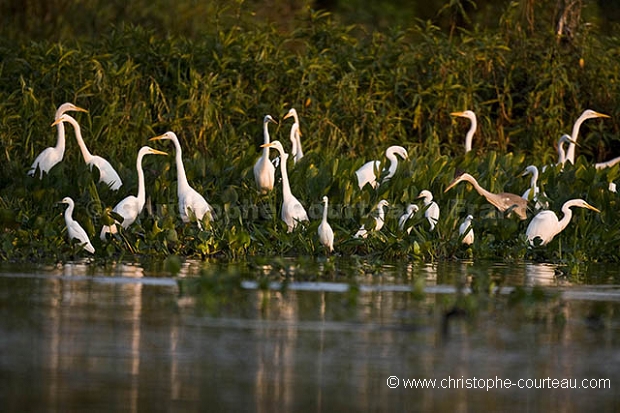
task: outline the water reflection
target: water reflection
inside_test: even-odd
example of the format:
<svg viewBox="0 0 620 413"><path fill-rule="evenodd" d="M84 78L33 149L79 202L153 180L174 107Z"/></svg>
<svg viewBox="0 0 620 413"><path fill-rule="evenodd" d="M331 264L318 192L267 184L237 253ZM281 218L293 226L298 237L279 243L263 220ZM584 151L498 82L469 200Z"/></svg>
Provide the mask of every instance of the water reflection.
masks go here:
<svg viewBox="0 0 620 413"><path fill-rule="evenodd" d="M93 269L81 262L28 274L5 273L0 275L0 398L8 411L44 410L49 411L223 411L422 410L461 411L499 409L509 403L516 410L572 411L586 407L598 411L614 411L616 399L611 391L508 389L489 391L459 388L421 391L387 388L386 381L391 374L403 378L545 378L612 378L612 386L618 378L618 289L616 285L575 287L557 280L554 266L530 264L518 265L497 264L481 269L474 263L410 264L356 268L354 280L303 282L306 265L250 265L246 277L269 276L276 272L299 280L284 291L279 284L267 290L250 283L227 299L225 290L214 296L181 297L175 280L150 271L137 264L116 264L114 276L93 274ZM447 336L441 327L459 284L469 287L473 279L484 275L509 287L537 285L556 289L572 298L501 308L507 302L478 301L477 316L467 315L451 319ZM412 282L423 279L428 292L421 299L412 294ZM183 278L199 272L200 264L184 265ZM559 310L565 319L558 321L549 315ZM599 301L597 293L605 293L608 299Z"/></svg>

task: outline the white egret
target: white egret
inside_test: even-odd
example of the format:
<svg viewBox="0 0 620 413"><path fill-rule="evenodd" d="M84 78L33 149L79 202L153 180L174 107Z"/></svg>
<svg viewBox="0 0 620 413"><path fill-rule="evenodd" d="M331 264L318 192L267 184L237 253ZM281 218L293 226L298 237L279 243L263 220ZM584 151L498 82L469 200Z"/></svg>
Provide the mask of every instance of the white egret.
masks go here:
<svg viewBox="0 0 620 413"><path fill-rule="evenodd" d="M323 200L324 206L322 220L318 228L318 234L321 244L327 248L330 253L333 251L334 234L332 229L330 225L327 220L328 214L328 197L324 195Z"/></svg>
<svg viewBox="0 0 620 413"><path fill-rule="evenodd" d="M566 143L570 143L572 140L570 136L566 134L565 134L560 137L560 138L558 142L557 153L558 151L558 165L564 165L566 161L566 152L564 149L564 144Z"/></svg>
<svg viewBox="0 0 620 413"><path fill-rule="evenodd" d="M269 115L265 115L263 122L264 143L261 147L263 148L262 155L255 164L253 170L256 183L258 190L262 193L269 193L273 188L275 180L275 167L272 163L269 157L270 139L268 128L268 123L278 123Z"/></svg>
<svg viewBox="0 0 620 413"><path fill-rule="evenodd" d="M29 176L33 176L38 168L40 172L40 179L42 179L44 172L49 174L49 170L63 159L65 150L65 132L64 123L59 123L57 126L57 142L55 147L49 147L44 150L37 156L28 173ZM65 112L72 111L88 112L87 110L74 105L74 104L68 102L59 106L55 114L55 120L59 119Z"/></svg>
<svg viewBox="0 0 620 413"><path fill-rule="evenodd" d="M276 141L262 145L264 147L269 147L274 148L279 152L281 160L280 165L282 180L282 187L283 199L281 215L282 220L287 224L288 232L291 232L298 224L300 222L309 220L306 210L293 194L292 194L288 177L287 168L287 161L289 155L285 152L281 142L276 140Z"/></svg>
<svg viewBox="0 0 620 413"><path fill-rule="evenodd" d="M54 126L64 122L68 122L73 126L77 142L81 150L85 162L92 171L93 165L99 170L100 178L99 182L104 183L113 190L118 190L122 185L122 181L118 174L107 160L99 156L93 156L89 151L84 142L81 132L80 126L74 118L67 114L64 114L51 125Z"/></svg>
<svg viewBox="0 0 620 413"><path fill-rule="evenodd" d="M566 228L572 217L572 212L571 207L578 207L590 209L597 212L601 212L598 209L590 205L582 199L573 199L564 203L562 210L564 214L563 218L559 221L557 216L553 211L547 210L539 212L531 221L527 227L526 234L530 245L534 246L536 237L541 239L540 245L546 245L558 234Z"/></svg>
<svg viewBox="0 0 620 413"><path fill-rule="evenodd" d="M566 160L574 164L575 162L575 149L576 143L578 136L579 130L581 125L585 120L595 118L608 118L611 116L601 113L588 109L587 108L575 122L572 130L571 137L566 155Z"/></svg>
<svg viewBox="0 0 620 413"><path fill-rule="evenodd" d="M295 164L304 157L301 142L301 129L297 112L294 108L291 108L287 114L282 119L286 119L293 116L294 122L291 128L290 134L290 138L292 145L291 155L292 155Z"/></svg>
<svg viewBox="0 0 620 413"><path fill-rule="evenodd" d="M375 171L380 171L381 162L377 160L375 161L370 161L366 163L355 172L357 177L359 188L362 189L368 182L374 189L379 185ZM386 151L386 157L390 162L388 173L385 177L382 182L389 180L395 174L398 164L398 160L395 155L399 155L404 160L408 158L408 154L405 148L398 146L390 146Z"/></svg>
<svg viewBox="0 0 620 413"><path fill-rule="evenodd" d="M425 207L427 207L425 211L425 215L430 225L430 231L434 230L435 226L439 219L440 209L436 202L433 201L433 196L431 192L427 190L422 190L417 198L423 198Z"/></svg>
<svg viewBox="0 0 620 413"><path fill-rule="evenodd" d="M601 169L610 168L614 166L620 162L620 157L617 157L605 162L596 163L595 166L596 169Z"/></svg>
<svg viewBox="0 0 620 413"><path fill-rule="evenodd" d="M473 219L473 215L468 215L459 227L459 236L462 237L462 243L468 245L474 244L474 232L472 224Z"/></svg>
<svg viewBox="0 0 620 413"><path fill-rule="evenodd" d="M137 218L144 206L146 198L144 174L142 166L142 160L145 155L167 155L167 153L145 146L139 150L136 161L136 167L138 175L138 192L136 197L132 195L125 198L121 201L113 208L113 212L121 216L124 219L120 225L126 230ZM116 224L119 224L118 220L114 225L110 226L104 225L100 234L100 238L104 241L107 233L117 233Z"/></svg>
<svg viewBox="0 0 620 413"><path fill-rule="evenodd" d="M468 173L464 173L453 180L445 190L444 192L446 192L460 182L465 181L471 183L480 195L486 198L487 201L496 207L499 211L503 212L510 210L516 213L519 218L523 220L527 218L527 201L518 195L506 192L497 194L488 191L479 185L475 178Z"/></svg>
<svg viewBox="0 0 620 413"><path fill-rule="evenodd" d="M401 231L405 231L405 226L408 220L412 218L414 214L418 212L419 211L419 207L415 204L410 204L406 207L406 211L403 214L399 219L398 224L398 226ZM411 231L413 227L412 228L411 226L406 228L407 233L410 234Z"/></svg>
<svg viewBox="0 0 620 413"><path fill-rule="evenodd" d="M468 131L466 135L465 144L465 151L466 153L472 150L472 143L473 137L477 129L477 120L476 116L474 112L470 110L459 112L454 112L450 114L453 116L464 117L470 119L471 123L470 129Z"/></svg>
<svg viewBox="0 0 620 413"><path fill-rule="evenodd" d="M164 134L150 139L149 141L162 140L168 140L172 141L175 147L175 157L177 173L177 187L179 213L184 224L190 221L190 217L195 216L199 228L202 229L202 222L205 217L211 222L214 217L212 208L202 195L192 188L188 182L182 158L182 150L177 135L173 132L169 131Z"/></svg>
<svg viewBox="0 0 620 413"><path fill-rule="evenodd" d="M538 168L534 165L530 165L526 167L526 168L522 175L522 176L526 176L531 173L530 186L523 194L522 198L528 201L532 200L535 201L535 208L536 210L548 208L548 202L541 202L538 198L540 191L539 187L537 186L537 182L539 175ZM546 196L544 192L542 196Z"/></svg>
<svg viewBox="0 0 620 413"><path fill-rule="evenodd" d="M93 254L96 252L90 241L86 232L80 224L72 218L72 214L74 209L74 201L69 197L64 197L60 203L68 204L68 206L64 213L64 217L67 229L68 237L71 243L73 239L77 239L80 243L80 246L83 246L83 249Z"/></svg>
<svg viewBox="0 0 620 413"><path fill-rule="evenodd" d="M371 230L377 231L381 230L384 225L385 221L385 212L384 208L390 205L387 200L381 199L375 208L374 215L373 217L375 221L375 226ZM363 224L353 237L355 238L368 238L369 230L365 228Z"/></svg>

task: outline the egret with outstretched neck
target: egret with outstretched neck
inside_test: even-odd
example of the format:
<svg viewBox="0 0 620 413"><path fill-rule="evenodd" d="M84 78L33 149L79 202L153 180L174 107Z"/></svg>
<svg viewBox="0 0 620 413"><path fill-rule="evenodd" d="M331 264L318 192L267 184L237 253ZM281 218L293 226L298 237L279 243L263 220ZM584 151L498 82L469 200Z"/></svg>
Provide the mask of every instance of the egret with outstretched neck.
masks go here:
<svg viewBox="0 0 620 413"><path fill-rule="evenodd" d="M34 175L38 168L40 172L40 179L42 179L44 173L49 173L50 169L60 162L61 162L64 156L65 148L65 132L64 123L57 123L57 142L55 147L49 147L42 151L36 158L28 172L29 177ZM88 112L87 110L74 105L74 104L68 102L59 106L55 114L54 120L58 120L66 112L71 111Z"/></svg>
<svg viewBox="0 0 620 413"><path fill-rule="evenodd" d="M74 209L74 201L69 197L65 197L60 202L68 205L67 209L65 210L64 217L67 229L68 237L70 243L73 239L77 239L84 250L85 250L93 254L95 253L95 249L92 245L86 232L80 224L72 218L72 214Z"/></svg>
<svg viewBox="0 0 620 413"><path fill-rule="evenodd" d="M465 144L465 153L472 151L472 145L473 137L477 129L477 120L476 116L474 112L470 110L459 112L454 112L450 114L453 116L464 117L469 119L471 121L471 125L466 135Z"/></svg>
<svg viewBox="0 0 620 413"><path fill-rule="evenodd" d="M322 220L318 228L318 233L319 239L322 245L331 253L333 250L334 234L332 229L327 219L328 217L328 198L329 197L325 196L322 198L324 205Z"/></svg>
<svg viewBox="0 0 620 413"><path fill-rule="evenodd" d="M268 128L268 123L277 123L270 115L266 115L263 120L263 126L264 144L260 146L263 148L261 157L257 161L254 166L253 170L256 184L259 191L264 194L269 192L273 189L275 180L275 167L272 163L269 157L270 144L270 138Z"/></svg>
<svg viewBox="0 0 620 413"><path fill-rule="evenodd" d="M572 217L572 212L571 207L579 207L589 209L600 213L598 209L590 205L584 199L573 199L563 203L562 211L564 215L560 221L557 216L553 211L547 210L539 212L532 220L529 224L526 231L527 238L530 245L534 247L537 237L541 240L540 245L546 245L558 234L566 228Z"/></svg>
<svg viewBox="0 0 620 413"><path fill-rule="evenodd" d="M600 113L593 110L587 109L581 115L575 122L572 130L571 137L566 155L566 160L574 164L575 162L575 148L581 124L586 120L594 118L608 118L611 116L604 114Z"/></svg>
<svg viewBox="0 0 620 413"><path fill-rule="evenodd" d="M381 162L377 160L375 161L370 161L366 163L355 172L357 177L359 188L361 189L365 186L363 185L370 184L374 189L379 185L375 171L380 171ZM390 165L386 175L382 181L383 183L393 177L397 169L398 161L396 155L400 156L404 160L408 158L408 154L405 148L401 146L391 146L385 151L386 158L390 161Z"/></svg>

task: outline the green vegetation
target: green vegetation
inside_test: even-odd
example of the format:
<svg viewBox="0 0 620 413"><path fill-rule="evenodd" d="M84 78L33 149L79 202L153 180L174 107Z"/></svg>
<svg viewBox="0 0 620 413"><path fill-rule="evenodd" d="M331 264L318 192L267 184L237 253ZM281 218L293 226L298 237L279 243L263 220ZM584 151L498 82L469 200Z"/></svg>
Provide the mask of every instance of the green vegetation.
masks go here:
<svg viewBox="0 0 620 413"><path fill-rule="evenodd" d="M426 261L465 257L512 260L524 258L559 261L617 261L620 229L617 195L606 189L618 176L618 166L597 172L592 164L620 155L618 139L620 96L620 42L585 25L569 39L523 25L519 7L507 7L495 29L443 30L429 22L417 21L411 28L373 31L342 24L325 12L300 11L287 31L243 17L243 2L236 8L212 11L199 36L157 30L140 25L121 24L97 36L75 40L26 42L13 32L0 39L0 137L3 149L0 173L0 259L5 260L63 261L83 253L67 243L61 207L55 204L67 195L75 200L74 218L86 229L97 251L96 259L115 260L129 255L239 258L251 255L323 255L317 236L323 194L330 197L330 222L336 233L335 250L340 254ZM581 128L576 166L548 167L538 182L556 212L568 198L584 198L603 213L576 210L568 228L546 247L528 251L524 243L525 222L499 216L467 183L442 193L457 171L469 171L489 191L523 193L530 180L519 176L528 164L545 165L556 163L555 144L586 107L611 115L611 119L587 121ZM97 238L107 210L127 195L137 193L135 160L139 147L169 129L180 137L188 180L215 208L219 219L206 231L180 223L176 201L176 170L173 156L144 158L148 209L132 227L104 243ZM252 170L262 142L262 119L267 113L279 120L293 106L300 112L305 159L288 169L294 194L306 206L312 222L289 235L279 217L281 186L265 197L256 192ZM71 127L67 127L67 148L64 161L40 181L25 175L39 151L55 144L55 129L50 128L56 107L69 100L90 112L75 114L91 152L108 158L125 183L117 193L101 186L82 160ZM354 171L368 160L383 160L386 147L397 144L406 147L410 155L390 181L376 190L357 188ZM433 233L420 212L414 219L415 226L410 235L399 231L396 223L406 204L415 200L421 189L430 189L441 208L441 220ZM351 239L366 215L381 198L391 203L385 228L364 240ZM471 154L462 154L467 123L450 116L450 111L474 109L479 125ZM468 249L459 244L457 228L468 213L473 214L476 243ZM290 150L288 120L270 130ZM151 141L151 146L173 154L171 146Z"/></svg>

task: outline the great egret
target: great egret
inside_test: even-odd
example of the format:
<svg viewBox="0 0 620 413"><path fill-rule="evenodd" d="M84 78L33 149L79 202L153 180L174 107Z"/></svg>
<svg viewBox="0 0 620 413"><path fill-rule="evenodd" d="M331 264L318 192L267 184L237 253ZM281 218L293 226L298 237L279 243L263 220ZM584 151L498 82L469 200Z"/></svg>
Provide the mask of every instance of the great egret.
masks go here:
<svg viewBox="0 0 620 413"><path fill-rule="evenodd" d="M377 161L370 161L366 163L355 172L357 177L359 188L362 189L368 182L374 189L379 185L375 171L380 170L381 161L375 160ZM400 155L404 160L408 158L408 154L405 148L398 146L390 146L386 151L386 157L390 162L390 166L388 170L388 173L385 177L382 182L389 180L395 174L398 164L398 160L395 155Z"/></svg>
<svg viewBox="0 0 620 413"><path fill-rule="evenodd" d="M566 143L570 143L572 140L570 136L566 134L565 134L560 137L560 138L558 142L557 153L558 151L558 165L564 165L566 161L566 152L564 149L564 144Z"/></svg>
<svg viewBox="0 0 620 413"><path fill-rule="evenodd" d="M530 165L526 167L526 168L522 175L522 176L526 176L531 173L530 186L523 194L521 197L527 201L531 200L535 201L535 208L536 210L548 208L548 202L543 202L539 201L538 197L540 190L537 185L537 181L539 176L538 168L534 165Z"/></svg>
<svg viewBox="0 0 620 413"><path fill-rule="evenodd" d="M386 199L381 199L375 208L374 214L375 226L372 230L377 231L381 230L384 225L385 221L385 212L384 208L390 205ZM355 238L367 238L368 236L369 230L365 228L363 224L353 237Z"/></svg>
<svg viewBox="0 0 620 413"><path fill-rule="evenodd" d="M86 232L80 224L72 218L72 214L74 209L74 201L69 197L64 197L60 203L68 204L68 206L64 213L64 217L67 229L68 237L70 242L74 239L78 240L85 250L93 254L96 252L90 241Z"/></svg>
<svg viewBox="0 0 620 413"><path fill-rule="evenodd" d="M474 232L472 224L473 219L473 215L468 215L459 227L459 236L462 237L462 243L468 245L474 244Z"/></svg>
<svg viewBox="0 0 620 413"><path fill-rule="evenodd" d="M327 220L328 214L328 197L324 195L323 199L324 206L322 220L318 228L318 233L319 239L322 245L326 247L330 253L333 251L334 234L330 225Z"/></svg>
<svg viewBox="0 0 620 413"><path fill-rule="evenodd" d="M417 211L418 213L419 207L415 204L409 204L406 208L406 210L404 214L400 217L398 222L398 226L401 231L405 231L405 226L408 220L413 217L413 216ZM411 233L412 227L407 227L406 230L409 235Z"/></svg>
<svg viewBox="0 0 620 413"><path fill-rule="evenodd" d="M467 173L463 173L463 174L454 179L445 190L444 192L446 192L460 182L465 181L471 183L479 194L485 197L487 201L493 205L502 212L510 210L516 213L519 218L523 220L527 218L526 209L527 211L527 201L518 195L510 193L503 193L495 194L488 191L480 186L474 177Z"/></svg>
<svg viewBox="0 0 620 413"><path fill-rule="evenodd" d="M292 193L291 190L287 170L287 161L289 155L285 152L281 142L276 140L270 143L267 143L261 146L274 148L279 152L281 160L280 165L282 180L282 187L283 199L281 215L282 220L287 224L288 232L291 232L300 221L309 221L307 213L303 206Z"/></svg>
<svg viewBox="0 0 620 413"><path fill-rule="evenodd" d="M145 155L153 154L154 155L167 155L167 153L145 146L139 150L136 161L136 167L138 175L138 191L137 196L128 196L121 201L114 207L113 212L121 216L124 220L120 224L125 229L129 227L137 218L144 206L146 197L145 190L144 173L142 167L142 160ZM104 241L107 233L116 233L117 231L116 225L118 222L111 226L103 226L99 237Z"/></svg>
<svg viewBox="0 0 620 413"><path fill-rule="evenodd" d="M611 116L604 114L600 113L593 110L587 109L581 115L575 122L572 130L571 137L572 141L569 142L568 149L566 153L566 160L574 164L575 162L575 149L576 143L578 136L579 130L581 125L585 120L595 118L608 118Z"/></svg>
<svg viewBox="0 0 620 413"><path fill-rule="evenodd" d="M170 140L174 143L175 149L175 155L177 174L177 189L179 210L182 221L185 223L189 222L192 215L196 218L199 228L202 229L202 222L205 216L211 222L213 218L213 210L204 197L189 185L185 171L182 156L182 150L177 135L173 132L169 131L164 134L150 139L149 141L162 140Z"/></svg>
<svg viewBox="0 0 620 413"><path fill-rule="evenodd" d="M287 114L282 119L286 119L293 116L294 122L291 128L290 134L290 138L292 145L291 154L293 158L295 164L304 157L301 142L301 130L298 116L297 111L292 107Z"/></svg>
<svg viewBox="0 0 620 413"><path fill-rule="evenodd" d="M465 151L466 153L472 150L472 143L473 137L477 129L477 120L476 116L474 112L470 110L459 112L454 112L450 114L453 116L464 117L470 119L471 123L470 129L468 131L466 135L465 144Z"/></svg>
<svg viewBox="0 0 620 413"><path fill-rule="evenodd" d="M571 207L578 207L590 209L597 212L601 212L598 209L590 205L582 199L573 199L564 203L562 210L564 214L563 218L559 221L557 216L553 211L547 210L539 212L531 221L527 227L526 234L530 245L534 246L536 237L541 239L541 245L546 245L558 234L566 228L572 217L572 212Z"/></svg>
<svg viewBox="0 0 620 413"><path fill-rule="evenodd" d="M262 155L255 164L253 170L256 183L258 189L262 194L270 192L273 188L275 180L275 167L272 163L269 157L270 139L268 128L268 123L277 123L270 115L266 115L263 121L264 143L261 147L263 148Z"/></svg>
<svg viewBox="0 0 620 413"><path fill-rule="evenodd" d="M65 132L64 123L59 123L57 126L57 142L55 147L49 147L44 150L37 156L28 173L29 176L34 176L37 168L40 170L40 179L42 179L44 172L49 174L49 170L63 159L65 150ZM71 111L88 112L87 110L74 105L74 104L68 102L59 106L55 114L55 120L59 119L65 112Z"/></svg>
<svg viewBox="0 0 620 413"><path fill-rule="evenodd" d="M93 166L98 168L100 176L100 182L104 183L113 190L118 190L122 185L122 181L118 174L107 160L99 156L93 156L89 151L84 142L81 132L80 126L74 118L67 114L63 114L51 125L54 126L64 122L68 122L73 126L76 138L85 162L92 171Z"/></svg>
<svg viewBox="0 0 620 413"><path fill-rule="evenodd" d="M433 201L433 196L431 192L427 190L422 190L417 198L423 198L425 207L427 207L425 211L425 215L430 225L430 231L434 230L435 226L439 219L440 211L439 207L436 202Z"/></svg>

